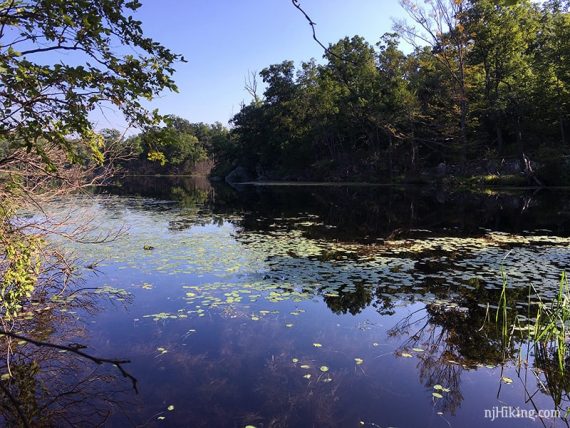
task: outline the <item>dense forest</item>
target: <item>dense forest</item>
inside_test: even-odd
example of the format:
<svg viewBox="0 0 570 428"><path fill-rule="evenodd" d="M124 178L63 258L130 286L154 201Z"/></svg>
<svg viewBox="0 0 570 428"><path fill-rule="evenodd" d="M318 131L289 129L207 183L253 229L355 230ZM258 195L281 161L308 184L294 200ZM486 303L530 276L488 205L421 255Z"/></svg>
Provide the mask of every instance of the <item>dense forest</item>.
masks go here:
<svg viewBox="0 0 570 428"><path fill-rule="evenodd" d="M541 3L525 1L472 0L468 2L430 2L424 6L408 1L401 2L411 19L394 25L394 33L384 34L375 45L358 36L344 38L328 47L321 63L312 59L297 66L288 60L266 67L257 76L251 75L246 86L252 98L231 120L231 129L228 133L221 125L192 125L179 119L158 132L160 139L150 133L138 138L146 148L138 152L153 159L153 138L165 147L172 167L184 164L182 158L194 160L208 157L215 161L214 175L224 176L239 167L238 179L258 179L382 181L456 175L485 177L490 183L499 176L516 177L531 184L567 184L569 180L567 155L570 136L570 21L569 0L551 0Z"/></svg>

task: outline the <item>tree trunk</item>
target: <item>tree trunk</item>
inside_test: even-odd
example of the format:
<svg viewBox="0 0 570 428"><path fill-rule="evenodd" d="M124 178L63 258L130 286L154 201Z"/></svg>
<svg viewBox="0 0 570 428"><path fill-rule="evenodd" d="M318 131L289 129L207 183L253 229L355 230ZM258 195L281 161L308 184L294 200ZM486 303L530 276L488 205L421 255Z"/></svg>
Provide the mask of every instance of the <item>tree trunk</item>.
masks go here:
<svg viewBox="0 0 570 428"><path fill-rule="evenodd" d="M467 101L464 94L462 94L462 99L460 103L461 115L460 121L461 143L461 162L464 166L467 160L467 120L468 108Z"/></svg>
<svg viewBox="0 0 570 428"><path fill-rule="evenodd" d="M561 137L561 141L563 146L567 145L566 144L566 140L564 118L562 112L563 111L560 111L559 116L559 121Z"/></svg>
<svg viewBox="0 0 570 428"><path fill-rule="evenodd" d="M497 141L497 149L499 154L502 154L504 145L503 135L502 130L498 123L495 124L495 125Z"/></svg>
<svg viewBox="0 0 570 428"><path fill-rule="evenodd" d="M388 132L389 146L389 151L388 149L389 155L389 174L390 182L394 181L393 180L393 139L391 133Z"/></svg>
<svg viewBox="0 0 570 428"><path fill-rule="evenodd" d="M520 115L517 115L516 122L516 135L517 145L519 152L520 155L523 155L524 151L523 141L521 123L521 119Z"/></svg>
<svg viewBox="0 0 570 428"><path fill-rule="evenodd" d="M417 147L414 134L412 132L411 139L411 169L414 174L417 170L417 166L416 162L417 156Z"/></svg>

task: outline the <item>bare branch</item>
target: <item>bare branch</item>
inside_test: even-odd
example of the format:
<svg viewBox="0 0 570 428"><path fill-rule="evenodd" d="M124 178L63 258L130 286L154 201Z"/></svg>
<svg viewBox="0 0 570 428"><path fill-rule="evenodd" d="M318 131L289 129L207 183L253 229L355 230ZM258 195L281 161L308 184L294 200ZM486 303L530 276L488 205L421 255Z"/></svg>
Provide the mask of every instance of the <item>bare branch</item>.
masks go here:
<svg viewBox="0 0 570 428"><path fill-rule="evenodd" d="M299 0L291 0L295 8L298 9L308 22L311 28L312 32L312 36L313 40L317 42L317 43L325 52L327 54L337 58L343 61L352 62L346 58L344 58L332 51L327 47L323 44L317 36L316 29L316 22L314 22L301 6Z"/></svg>
<svg viewBox="0 0 570 428"><path fill-rule="evenodd" d="M131 382L134 390L138 394L138 388L137 386L138 380L132 375L124 369L123 365L130 363L130 360L122 360L102 358L93 356L82 351L76 346L70 346L55 344L48 342L40 341L14 333L3 330L0 330L0 334L11 338L25 341L38 347L46 347L68 352L72 353L87 359L99 365L104 364L110 364L115 366L125 378L128 378Z"/></svg>

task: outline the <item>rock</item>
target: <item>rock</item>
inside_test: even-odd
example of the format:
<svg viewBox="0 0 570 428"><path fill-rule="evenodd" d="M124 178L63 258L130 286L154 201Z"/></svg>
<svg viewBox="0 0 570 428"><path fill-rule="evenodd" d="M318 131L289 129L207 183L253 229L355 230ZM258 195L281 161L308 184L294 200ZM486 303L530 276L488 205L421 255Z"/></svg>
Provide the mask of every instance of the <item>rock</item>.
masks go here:
<svg viewBox="0 0 570 428"><path fill-rule="evenodd" d="M250 181L255 180L253 176L245 167L239 166L232 170L225 178L226 183L241 183Z"/></svg>

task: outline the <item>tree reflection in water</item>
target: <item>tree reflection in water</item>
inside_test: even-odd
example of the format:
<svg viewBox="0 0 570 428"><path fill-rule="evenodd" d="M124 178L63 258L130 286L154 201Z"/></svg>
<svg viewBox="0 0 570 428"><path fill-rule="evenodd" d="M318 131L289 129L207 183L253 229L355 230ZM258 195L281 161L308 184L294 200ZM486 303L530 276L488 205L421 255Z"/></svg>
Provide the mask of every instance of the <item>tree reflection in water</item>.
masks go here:
<svg viewBox="0 0 570 428"><path fill-rule="evenodd" d="M65 426L76 427L102 426L110 415L125 406L127 398L133 394L133 382L121 380L120 370L129 376L120 360L108 360L94 357L75 341L85 339L85 330L76 313L94 313L106 295L88 290L76 292L68 292L52 300L44 295L41 301L36 301L23 316L14 320L9 327L10 331L0 335L0 353L3 357L0 364L0 424L8 426L37 427ZM76 353L84 353L91 358L86 358ZM118 367L113 367L113 361L118 361Z"/></svg>

